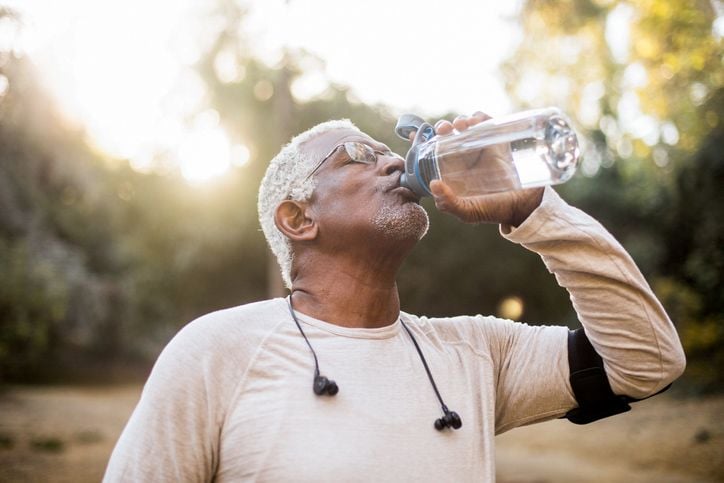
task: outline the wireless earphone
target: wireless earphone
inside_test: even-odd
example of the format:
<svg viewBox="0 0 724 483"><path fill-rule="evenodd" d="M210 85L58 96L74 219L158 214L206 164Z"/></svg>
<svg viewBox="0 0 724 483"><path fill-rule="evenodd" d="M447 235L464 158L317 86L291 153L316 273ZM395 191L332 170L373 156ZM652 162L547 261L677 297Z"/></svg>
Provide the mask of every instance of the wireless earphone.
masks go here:
<svg viewBox="0 0 724 483"><path fill-rule="evenodd" d="M433 378L423 354L417 342L412 333L405 323L400 319L402 325L410 337L419 355L434 391L441 405L443 416L434 421L434 426L439 432L447 428L458 429L463 425L460 417L455 411L450 411L444 403ZM313 355L315 365L315 369L313 385L313 390L316 395L323 396L321 395L333 396L338 393L339 388L335 381L321 375L319 369L318 359L315 352L301 326L297 318L292 305L291 294L288 299L288 306L292 317L305 341Z"/></svg>

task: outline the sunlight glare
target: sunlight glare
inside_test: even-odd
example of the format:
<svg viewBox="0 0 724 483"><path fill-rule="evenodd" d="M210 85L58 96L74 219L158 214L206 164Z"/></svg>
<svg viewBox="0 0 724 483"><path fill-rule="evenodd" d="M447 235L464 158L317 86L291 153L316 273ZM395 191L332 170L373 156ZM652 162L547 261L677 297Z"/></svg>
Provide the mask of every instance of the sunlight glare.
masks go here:
<svg viewBox="0 0 724 483"><path fill-rule="evenodd" d="M170 116L181 118L197 110L204 99L206 87L183 61L199 56L201 49L200 42L194 43L188 24L191 13L200 9L196 0L160 0L149 3L142 0L128 0L124 2L96 2L92 0L70 0L66 3L47 0L30 0L21 2L16 6L26 19L28 39L25 46L34 63L44 72L43 79L69 120L84 126L91 144L111 156L128 159L135 168L146 171L154 164L157 151L176 150L178 146L160 146L158 140Z"/></svg>
<svg viewBox="0 0 724 483"><path fill-rule="evenodd" d="M231 149L231 164L238 167L241 167L245 165L249 162L251 156L251 152L247 146L240 144L235 144Z"/></svg>
<svg viewBox="0 0 724 483"><path fill-rule="evenodd" d="M318 0L314 2L288 2L284 0L250 1L248 15L245 23L254 53L272 67L279 62L281 48L286 45L309 52L324 60L325 74L332 82L349 85L363 103L384 102L399 110L405 110L423 115L454 111L465 114L481 109L494 115L510 112L510 101L505 92L498 67L513 46L519 33L511 20L520 7L520 1L501 2L470 0L448 0L443 8L421 8L416 0L352 2L340 2L333 0ZM296 87L296 94L301 100L319 93L320 79L309 79Z"/></svg>
<svg viewBox="0 0 724 483"><path fill-rule="evenodd" d="M290 88L294 99L300 102L306 102L320 96L329 86L328 80L322 72L318 71L312 71L308 72L305 72L292 82Z"/></svg>
<svg viewBox="0 0 724 483"><path fill-rule="evenodd" d="M218 177L226 173L231 166L231 144L227 135L218 123L218 115L215 111L209 110L199 115L190 133L181 144L178 151L178 159L181 172L184 178L191 183L202 183Z"/></svg>
<svg viewBox="0 0 724 483"><path fill-rule="evenodd" d="M631 31L630 31L634 10L631 6L624 4L619 4L609 13L606 19L605 32L605 37L615 61L619 63L625 63L629 55Z"/></svg>
<svg viewBox="0 0 724 483"><path fill-rule="evenodd" d="M147 171L176 162L185 179L197 181L213 178L233 166L242 165L249 160L249 147L237 147L219 125L188 126L186 122L209 103L209 90L195 69L198 62L224 27L223 18L212 14L214 2L199 0L126 0L122 3L91 0L6 0L23 15L26 26L24 49L42 74L41 78L71 122L77 122L88 134L89 144L113 157L127 159L135 169ZM497 70L498 65L512 47L520 30L509 20L520 6L520 0L500 4L491 1L451 0L444 9L418 9L414 0L391 3L384 0L348 4L327 0L300 2L247 0L247 15L239 25L251 56L260 56L273 66L281 62L284 48L311 54L303 58L303 73L291 86L294 98L301 103L323 95L331 83L351 86L347 97L370 103L384 102L393 109L432 114L453 111L468 113L481 108L494 115L509 111L510 105ZM221 51L212 62L213 72L222 83L240 82L247 74L233 49ZM254 85L254 95L262 102L272 99L275 85L263 78ZM402 19L414 11L413 22L387 22L380 19ZM0 41L8 35L10 24L0 28ZM423 32L441 31L434 41ZM344 43L330 42L330 38L344 38Z"/></svg>

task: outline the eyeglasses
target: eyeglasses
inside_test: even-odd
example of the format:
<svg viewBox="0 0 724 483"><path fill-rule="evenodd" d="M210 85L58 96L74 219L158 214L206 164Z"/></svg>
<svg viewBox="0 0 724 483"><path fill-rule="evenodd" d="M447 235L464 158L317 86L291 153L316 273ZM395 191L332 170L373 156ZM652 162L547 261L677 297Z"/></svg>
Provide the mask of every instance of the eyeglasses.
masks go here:
<svg viewBox="0 0 724 483"><path fill-rule="evenodd" d="M371 165L376 163L378 155L389 156L400 159L404 159L396 153L379 151L375 150L369 145L359 142L346 142L336 146L319 162L315 166L311 171L304 179L305 182L318 171L325 161L341 148L345 150L348 157L354 162Z"/></svg>

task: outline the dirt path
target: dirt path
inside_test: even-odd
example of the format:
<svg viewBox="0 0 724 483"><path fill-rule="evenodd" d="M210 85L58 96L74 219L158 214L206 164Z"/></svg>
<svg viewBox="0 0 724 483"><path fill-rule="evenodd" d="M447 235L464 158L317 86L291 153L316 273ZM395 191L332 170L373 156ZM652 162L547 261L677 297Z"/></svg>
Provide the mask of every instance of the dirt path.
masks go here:
<svg viewBox="0 0 724 483"><path fill-rule="evenodd" d="M663 395L640 405L630 413L582 427L562 421L553 421L511 431L497 438L498 482L503 483L633 482L680 483L724 481L724 397L679 401ZM140 386L122 386L107 388L51 387L17 387L0 394L0 482L67 482L80 483L100 481L111 450L140 394Z"/></svg>
<svg viewBox="0 0 724 483"><path fill-rule="evenodd" d="M590 483L628 482L685 483L724 482L724 397L693 400L678 400L664 395L635 405L631 412L584 426L576 426L562 419L513 430L496 438L498 478L501 483L523 482Z"/></svg>
<svg viewBox="0 0 724 483"><path fill-rule="evenodd" d="M99 482L115 442L140 395L140 385L106 388L52 387L33 387L13 388L0 395L0 481L15 482L65 482L72 483Z"/></svg>

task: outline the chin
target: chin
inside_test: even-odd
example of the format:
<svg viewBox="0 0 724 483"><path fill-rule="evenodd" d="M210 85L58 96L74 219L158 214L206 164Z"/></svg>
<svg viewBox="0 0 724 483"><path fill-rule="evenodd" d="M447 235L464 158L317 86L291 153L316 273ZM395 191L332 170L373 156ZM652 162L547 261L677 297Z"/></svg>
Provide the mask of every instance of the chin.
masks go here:
<svg viewBox="0 0 724 483"><path fill-rule="evenodd" d="M388 239L400 241L406 240L417 241L423 238L427 232L429 227L429 218L425 209L419 204L410 202L400 206L383 205L373 218L372 222L378 232Z"/></svg>

